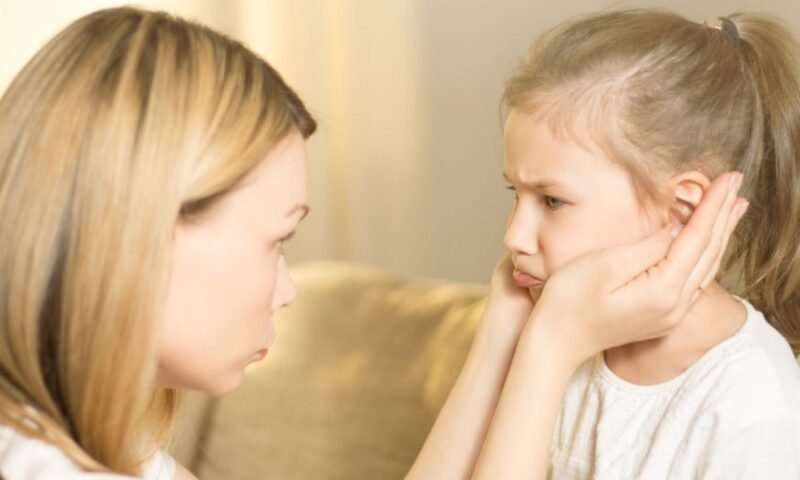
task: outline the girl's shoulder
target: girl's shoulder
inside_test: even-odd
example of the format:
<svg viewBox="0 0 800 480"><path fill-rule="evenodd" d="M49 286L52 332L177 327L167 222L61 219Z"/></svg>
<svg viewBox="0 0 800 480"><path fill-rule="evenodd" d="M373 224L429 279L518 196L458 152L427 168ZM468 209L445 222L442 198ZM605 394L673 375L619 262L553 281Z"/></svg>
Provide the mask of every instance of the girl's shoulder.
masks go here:
<svg viewBox="0 0 800 480"><path fill-rule="evenodd" d="M0 478L8 480L131 480L135 477L117 474L101 472L87 472L82 470L66 455L56 447L44 441L26 436L8 426L0 425ZM170 480L174 478L175 462L165 453L160 451L145 465L143 480Z"/></svg>
<svg viewBox="0 0 800 480"><path fill-rule="evenodd" d="M724 352L719 368L722 372L717 387L708 398L706 416L714 420L703 424L713 433L704 463L701 467L701 478L767 478L779 480L800 478L800 366L788 343L749 302L743 301L748 311L748 320Z"/></svg>
<svg viewBox="0 0 800 480"><path fill-rule="evenodd" d="M800 366L788 343L775 328L770 325L762 313L754 308L749 302L742 300L747 310L747 320L741 330L729 340L718 346L709 369L717 370L715 391L718 395L713 395L716 413L725 419L744 425L773 420L778 417L790 418L795 422L800 421Z"/></svg>

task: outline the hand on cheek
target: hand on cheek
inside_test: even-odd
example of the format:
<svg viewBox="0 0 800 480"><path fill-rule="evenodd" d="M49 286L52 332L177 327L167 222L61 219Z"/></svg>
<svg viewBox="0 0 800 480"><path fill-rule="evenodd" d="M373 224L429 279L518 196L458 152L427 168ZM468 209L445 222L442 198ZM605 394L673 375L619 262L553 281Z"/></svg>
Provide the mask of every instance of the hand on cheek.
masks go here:
<svg viewBox="0 0 800 480"><path fill-rule="evenodd" d="M551 277L532 313L531 332L538 331L561 346L566 360L574 366L595 353L614 346L662 336L674 330L692 304L698 289L706 287L709 280L714 278L729 239L747 207L746 200L736 197L741 183L741 174L728 174L716 179L692 215L685 229L673 240L674 233L665 228L638 242L585 255L566 265Z"/></svg>

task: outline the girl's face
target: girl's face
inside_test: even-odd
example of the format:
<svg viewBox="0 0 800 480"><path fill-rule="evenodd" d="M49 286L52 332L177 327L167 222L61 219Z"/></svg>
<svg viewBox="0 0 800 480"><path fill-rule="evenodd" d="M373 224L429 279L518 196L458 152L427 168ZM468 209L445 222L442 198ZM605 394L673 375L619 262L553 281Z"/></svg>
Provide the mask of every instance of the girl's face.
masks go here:
<svg viewBox="0 0 800 480"><path fill-rule="evenodd" d="M514 275L518 285L528 288L533 298L538 298L544 283L552 273L571 260L590 252L639 240L660 228L664 222L656 219L642 208L628 174L621 166L614 164L606 158L575 143L556 137L547 124L521 112L512 111L507 120L505 128L505 151L504 174L516 194L504 241L505 247L511 252L515 270Z"/></svg>
<svg viewBox="0 0 800 480"><path fill-rule="evenodd" d="M171 274L159 354L157 382L160 387L191 389L217 394L233 390L241 383L245 366L264 357L275 339L273 312L292 302L296 294L282 250L282 241L290 235L307 212L306 162L303 138L294 131L273 150L240 186L215 205L209 215L190 223L179 222L175 231Z"/></svg>

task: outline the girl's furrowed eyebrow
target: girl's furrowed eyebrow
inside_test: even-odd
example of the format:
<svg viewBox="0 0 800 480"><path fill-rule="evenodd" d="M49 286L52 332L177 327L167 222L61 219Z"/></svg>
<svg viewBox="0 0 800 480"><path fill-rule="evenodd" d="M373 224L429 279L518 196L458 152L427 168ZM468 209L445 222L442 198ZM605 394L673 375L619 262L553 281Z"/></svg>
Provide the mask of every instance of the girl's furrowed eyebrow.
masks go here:
<svg viewBox="0 0 800 480"><path fill-rule="evenodd" d="M568 189L566 185L562 182L554 179L550 179L544 178L545 179L540 179L533 182L520 182L523 186L529 189L534 190L563 189ZM513 184L508 175L504 171L503 176L506 181Z"/></svg>

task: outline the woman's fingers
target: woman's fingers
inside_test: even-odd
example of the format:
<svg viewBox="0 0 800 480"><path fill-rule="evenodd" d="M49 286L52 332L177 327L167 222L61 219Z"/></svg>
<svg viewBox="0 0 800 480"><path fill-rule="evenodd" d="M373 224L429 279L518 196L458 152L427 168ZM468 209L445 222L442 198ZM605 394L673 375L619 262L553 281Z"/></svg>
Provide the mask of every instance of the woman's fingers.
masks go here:
<svg viewBox="0 0 800 480"><path fill-rule="evenodd" d="M704 280L708 277L709 273L716 274L715 267L717 260L722 252L726 242L725 235L732 220L734 212L734 208L737 204L737 195L739 187L741 183L741 176L738 175L733 188L728 191L722 206L717 213L706 248L702 252L685 283L685 295L687 299L696 293L698 289L702 288Z"/></svg>
<svg viewBox="0 0 800 480"><path fill-rule="evenodd" d="M635 243L607 249L603 253L603 261L607 267L607 281L613 286L612 291L624 286L635 278L640 275L665 257L674 238L674 232L669 231L675 227L674 225L665 227L645 238Z"/></svg>
<svg viewBox="0 0 800 480"><path fill-rule="evenodd" d="M695 293L707 278L712 278L719 266L719 260L741 215L737 195L742 176L737 173L726 173L714 180L686 226L674 238L667 227L636 243L589 254L566 265L551 275L532 314L544 326L574 340L575 357L583 359L586 355L615 345L661 336L673 330L684 316ZM581 301L575 302L575 291L581 291Z"/></svg>
<svg viewBox="0 0 800 480"><path fill-rule="evenodd" d="M725 230L726 223L741 181L741 174L735 173L726 173L714 180L707 190L702 201L695 211L687 224L672 244L661 268L663 277L667 282L667 288L679 288L686 287L685 292L692 292L697 289L705 275L700 276L689 286L689 280L704 255L709 256L713 260L717 255L712 256L707 252L712 244L715 231L720 237ZM709 268L713 262L709 261L705 268Z"/></svg>
<svg viewBox="0 0 800 480"><path fill-rule="evenodd" d="M704 290L715 280L725 254L729 242L737 225L746 211L749 205L747 201L743 199L738 199L733 210L722 240L722 247L719 252L712 268L701 283L700 289Z"/></svg>
<svg viewBox="0 0 800 480"><path fill-rule="evenodd" d="M715 280L720 268L722 259L724 258L728 243L736 227L750 204L745 199L738 199L731 214L731 218L727 226L722 242L722 246L718 253L712 268L707 272L705 277L698 288L691 292L691 298L688 307L691 308L698 300L707 287Z"/></svg>
<svg viewBox="0 0 800 480"><path fill-rule="evenodd" d="M502 257L498 261L495 267L495 272L502 274L506 274L510 275L513 270L513 263L511 257L511 252L506 251Z"/></svg>

